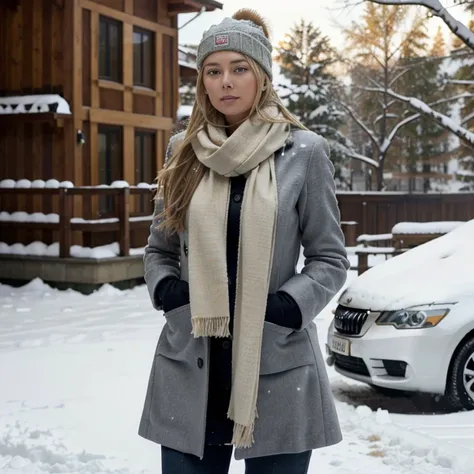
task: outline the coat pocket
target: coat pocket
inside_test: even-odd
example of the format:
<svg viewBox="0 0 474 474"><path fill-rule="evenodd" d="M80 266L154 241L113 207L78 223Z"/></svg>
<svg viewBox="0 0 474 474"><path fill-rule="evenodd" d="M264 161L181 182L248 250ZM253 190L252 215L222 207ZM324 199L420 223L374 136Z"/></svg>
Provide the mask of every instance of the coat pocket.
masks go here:
<svg viewBox="0 0 474 474"><path fill-rule="evenodd" d="M176 308L164 314L167 321L158 345L157 355L162 355L168 358L176 360L185 360L188 350L194 341L194 337L191 333L192 329L191 318L190 303Z"/></svg>
<svg viewBox="0 0 474 474"><path fill-rule="evenodd" d="M295 331L292 329L276 325L265 320L263 334L260 373L262 375L272 374L286 371L298 367L315 363L312 347L308 335L305 331Z"/></svg>

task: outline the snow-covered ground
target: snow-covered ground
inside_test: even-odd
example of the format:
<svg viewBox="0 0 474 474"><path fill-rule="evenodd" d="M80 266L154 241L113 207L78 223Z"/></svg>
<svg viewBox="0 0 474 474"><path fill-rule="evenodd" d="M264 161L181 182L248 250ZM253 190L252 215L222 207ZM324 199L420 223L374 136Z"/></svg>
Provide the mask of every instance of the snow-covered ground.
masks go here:
<svg viewBox="0 0 474 474"><path fill-rule="evenodd" d="M121 292L108 285L91 295L85 296L73 291L56 291L37 280L19 289L0 285L0 473L6 474L81 473L160 473L160 447L139 437L137 430L155 346L164 321L162 314L152 309L145 286ZM310 474L394 473L433 474L474 474L474 413L447 413L442 403L425 396L390 398L377 393L367 386L344 378L328 367L345 440L338 445L313 452ZM317 318L321 345L324 349L327 329L336 303L335 299ZM244 463L232 461L231 474L244 473ZM356 277L351 271L349 281Z"/></svg>

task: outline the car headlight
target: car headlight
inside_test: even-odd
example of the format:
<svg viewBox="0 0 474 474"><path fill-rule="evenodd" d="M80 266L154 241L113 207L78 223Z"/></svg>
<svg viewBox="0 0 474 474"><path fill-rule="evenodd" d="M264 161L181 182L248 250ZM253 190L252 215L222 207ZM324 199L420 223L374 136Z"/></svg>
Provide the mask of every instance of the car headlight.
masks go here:
<svg viewBox="0 0 474 474"><path fill-rule="evenodd" d="M417 310L403 310L382 312L376 322L377 325L392 325L398 329L405 329L428 328L436 326L449 312L449 309L444 308L445 309Z"/></svg>

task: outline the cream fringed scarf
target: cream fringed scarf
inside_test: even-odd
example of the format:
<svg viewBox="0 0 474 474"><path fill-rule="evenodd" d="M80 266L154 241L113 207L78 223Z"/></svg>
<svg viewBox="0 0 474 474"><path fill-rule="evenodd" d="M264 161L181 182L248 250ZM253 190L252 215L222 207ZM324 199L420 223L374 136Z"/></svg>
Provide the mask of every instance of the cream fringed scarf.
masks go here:
<svg viewBox="0 0 474 474"><path fill-rule="evenodd" d="M228 138L224 129L209 125L199 133L192 143L196 156L209 170L200 183L191 200L188 216L189 242L189 270L190 296L193 333L195 337L229 337L229 304L226 250L227 219L230 189L229 177L246 174L247 178L241 214L235 314L233 327L232 388L228 417L234 421L233 444L237 447L250 447L253 442L253 432L255 423L263 329L274 244L277 209L277 192L274 159L274 152L283 146L289 135L288 123L268 123L247 120Z"/></svg>

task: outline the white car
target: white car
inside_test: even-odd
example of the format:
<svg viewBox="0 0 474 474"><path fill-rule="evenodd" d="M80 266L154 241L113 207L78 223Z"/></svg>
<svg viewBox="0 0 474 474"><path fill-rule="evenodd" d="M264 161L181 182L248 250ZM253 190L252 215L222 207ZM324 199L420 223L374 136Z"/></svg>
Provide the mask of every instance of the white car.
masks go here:
<svg viewBox="0 0 474 474"><path fill-rule="evenodd" d="M474 409L474 219L445 235L415 248L372 268L357 278L340 296L333 320L329 328L327 341L328 365L334 365L336 371L348 377L385 389L445 394L453 405L460 409Z"/></svg>

